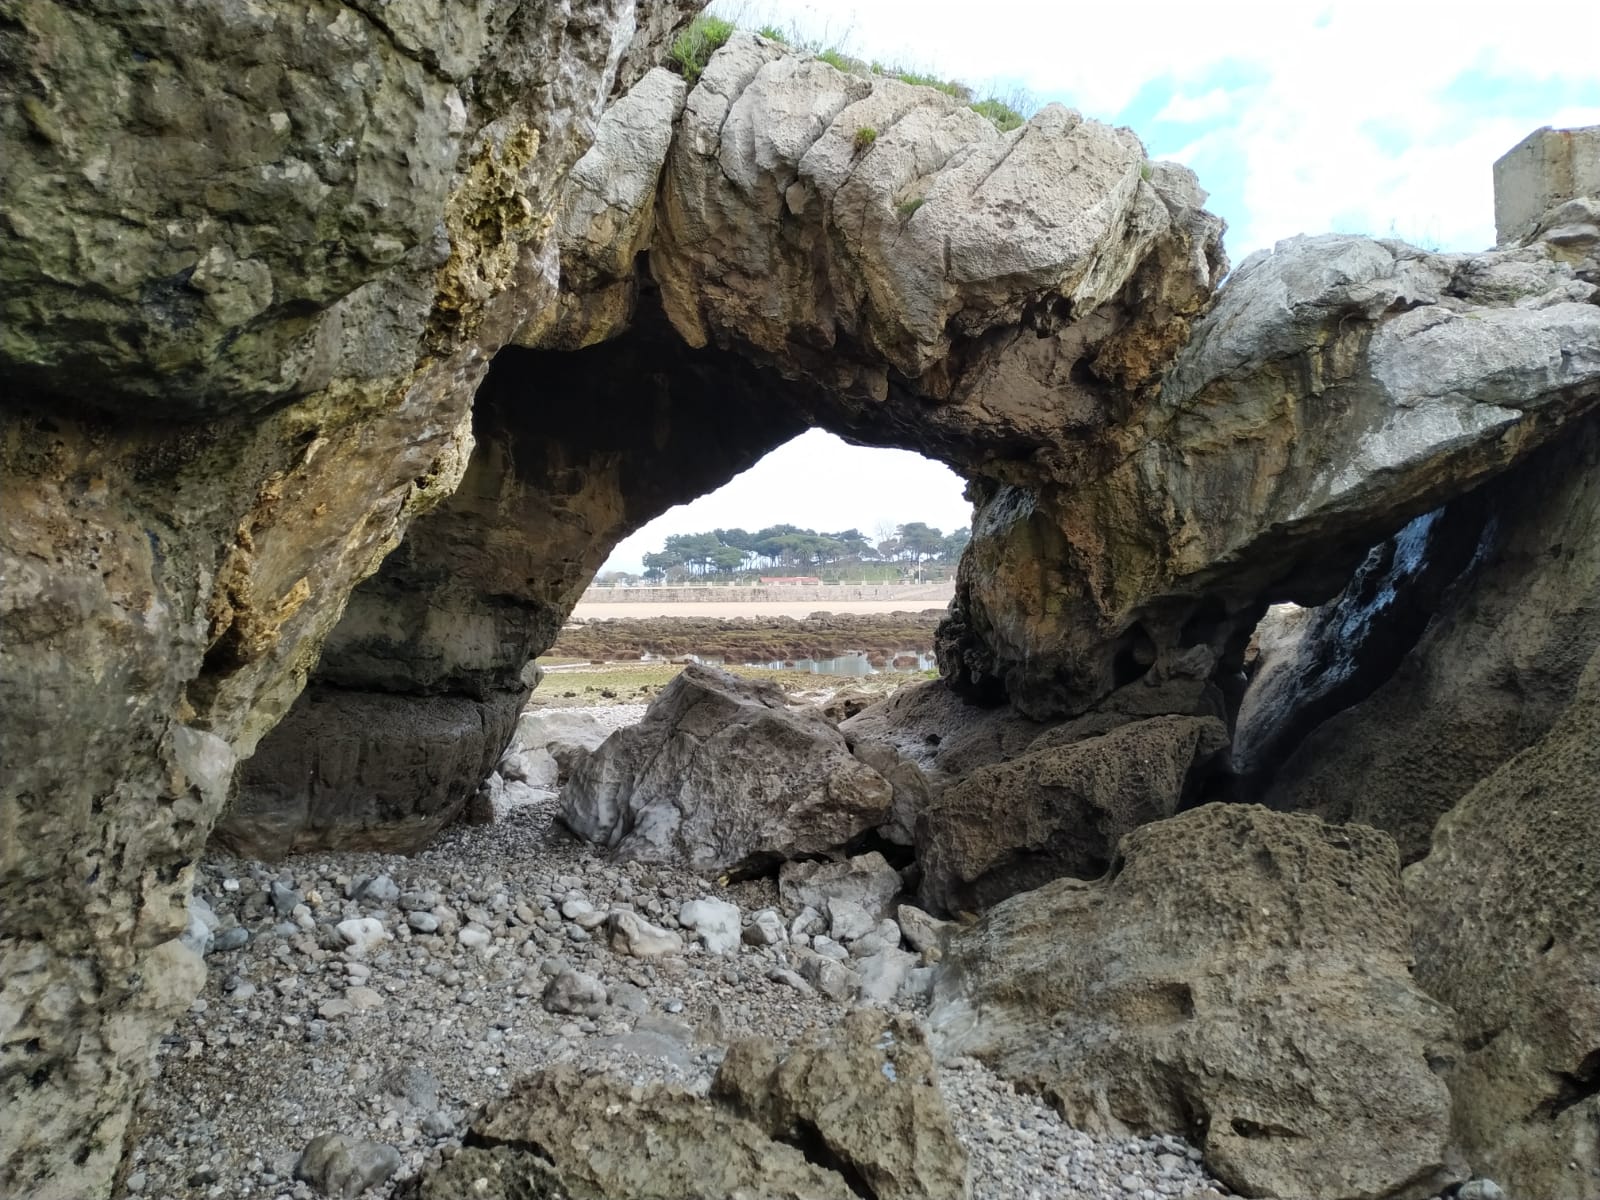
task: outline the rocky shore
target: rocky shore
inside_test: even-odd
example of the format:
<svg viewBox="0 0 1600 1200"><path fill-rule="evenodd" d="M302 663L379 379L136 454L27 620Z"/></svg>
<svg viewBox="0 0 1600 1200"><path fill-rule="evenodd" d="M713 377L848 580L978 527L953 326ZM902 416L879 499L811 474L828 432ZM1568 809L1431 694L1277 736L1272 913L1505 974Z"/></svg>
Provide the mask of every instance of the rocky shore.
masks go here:
<svg viewBox="0 0 1600 1200"><path fill-rule="evenodd" d="M139 1137L117 1196L191 1200L249 1197L308 1199L321 1194L294 1173L309 1142L327 1133L394 1148L388 1175L364 1196L385 1197L460 1147L479 1106L507 1095L522 1075L557 1063L617 1077L629 1086L668 1081L704 1094L730 1042L753 1035L787 1046L812 1027L833 1025L860 1002L858 987L841 988L868 934L830 940L826 918L784 896L772 877L721 885L678 867L617 862L562 829L554 792L523 787L490 825L452 827L434 846L412 858L354 853L306 855L278 864L208 857L195 884L201 922L188 935L206 951L206 988L160 1047L156 1072L138 1108ZM1097 1137L1073 1130L1039 1099L1023 1094L970 1058L942 1063L938 1082L968 1160L974 1200L1207 1198L1225 1194L1201 1169L1199 1151L1177 1139ZM679 944L667 953L639 958L611 933L616 913L632 913ZM796 970L800 946L839 957L840 971L813 985ZM884 1013L926 1014L926 997L907 987L880 1001ZM726 929L685 926L696 903L722 913L737 908ZM641 706L580 710L611 724L639 719Z"/></svg>

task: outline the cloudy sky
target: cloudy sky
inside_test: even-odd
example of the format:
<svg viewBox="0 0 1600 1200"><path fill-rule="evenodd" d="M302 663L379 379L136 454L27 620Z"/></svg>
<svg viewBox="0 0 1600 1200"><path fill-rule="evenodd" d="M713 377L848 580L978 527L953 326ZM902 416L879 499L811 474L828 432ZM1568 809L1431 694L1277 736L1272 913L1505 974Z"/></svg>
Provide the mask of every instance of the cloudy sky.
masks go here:
<svg viewBox="0 0 1600 1200"><path fill-rule="evenodd" d="M749 28L772 23L860 58L961 79L979 95L1028 96L1034 106L1056 101L1139 133L1152 157L1178 160L1193 168L1228 227L1226 246L1232 262L1295 233L1333 230L1402 237L1434 250L1478 250L1494 243L1491 163L1535 127L1600 124L1600 2L1465 3L1263 0L1258 3L1079 3L1063 0L718 0L713 9ZM860 450L814 430L777 452L717 493L670 511L619 546L609 567L631 570L670 533L788 521L821 529L862 528L920 520L948 529L967 522L960 481L947 469L902 452Z"/></svg>

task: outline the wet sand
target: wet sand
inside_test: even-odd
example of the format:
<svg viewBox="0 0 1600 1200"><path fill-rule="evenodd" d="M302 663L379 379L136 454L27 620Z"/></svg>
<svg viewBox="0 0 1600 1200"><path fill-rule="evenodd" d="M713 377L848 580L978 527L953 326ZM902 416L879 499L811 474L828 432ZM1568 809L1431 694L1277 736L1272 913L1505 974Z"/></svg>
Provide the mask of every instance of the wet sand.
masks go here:
<svg viewBox="0 0 1600 1200"><path fill-rule="evenodd" d="M917 612L927 609L943 610L946 604L933 600L916 599L851 601L842 599L832 601L668 602L579 603L572 615L583 620L623 618L686 617L708 619L764 616L802 618L819 611L859 614L885 614L898 611Z"/></svg>

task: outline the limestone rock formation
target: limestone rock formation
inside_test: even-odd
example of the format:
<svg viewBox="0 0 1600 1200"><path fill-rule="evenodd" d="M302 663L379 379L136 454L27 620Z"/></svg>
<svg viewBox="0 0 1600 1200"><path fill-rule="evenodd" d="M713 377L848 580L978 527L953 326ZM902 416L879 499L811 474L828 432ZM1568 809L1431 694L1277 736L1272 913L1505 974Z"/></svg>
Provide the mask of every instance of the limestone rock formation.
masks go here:
<svg viewBox="0 0 1600 1200"><path fill-rule="evenodd" d="M1137 138L1052 105L1005 135L940 92L852 74L748 34L733 36L692 88L649 70L691 5L675 0L151 4L20 0L0 41L0 221L0 571L6 582L0 650L0 1107L7 1117L0 1190L51 1199L107 1192L148 1045L194 986L194 963L178 952L193 864L230 799L233 844L264 851L328 843L406 846L458 813L498 756L537 673L530 668L614 543L671 505L713 488L808 426L927 453L967 474L980 507L939 656L950 686L1000 708L962 770L1012 755L1030 720L1088 714L1067 740L1140 716L1212 712L1266 603L1330 598L1373 544L1521 461L1600 399L1600 312L1593 198L1566 196L1521 245L1467 257L1350 237L1297 239L1241 266L1218 299L1221 225L1187 169L1148 160ZM806 731L829 819L818 829L705 833L661 808L637 827L595 757L578 773L617 810L594 827L654 854L692 832L707 866L838 844L887 820L891 788L832 732ZM755 776L758 796L809 804L777 774ZM733 730L800 726L764 703ZM684 765L716 775L684 738Z"/></svg>
<svg viewBox="0 0 1600 1200"><path fill-rule="evenodd" d="M1310 1200L1428 1197L1459 1177L1450 1150L1450 1099L1439 1073L1456 1055L1451 1014L1411 983L1408 927L1394 843L1379 831L1241 805L1209 805L1130 832L1109 875L1094 884L1066 878L1000 903L976 926L951 938L930 1019L939 1053L970 1053L1053 1101L1074 1124L1105 1131L1181 1131L1203 1147L1208 1170L1243 1194Z"/></svg>
<svg viewBox="0 0 1600 1200"><path fill-rule="evenodd" d="M971 687L1001 678L1011 702L1036 715L1080 711L1132 678L1209 676L1217 660L1236 663L1265 601L1285 598L1319 603L1337 591L1369 547L1407 522L1512 464L1600 399L1600 310L1594 289L1545 242L1478 255L1434 255L1394 242L1332 235L1292 239L1241 264L1166 376L1158 399L1093 436L1103 450L1076 476L1061 474L1043 486L1010 483L985 488L958 584L956 612L940 647L943 670Z"/></svg>
<svg viewBox="0 0 1600 1200"><path fill-rule="evenodd" d="M1308 636L1299 647L1295 678L1315 682L1344 673L1360 653L1349 610L1416 605L1418 591L1429 592L1419 609L1426 626L1402 658L1391 652L1374 660L1391 673L1367 684L1371 694L1307 732L1299 726L1308 710L1305 684L1273 705L1253 686L1240 720L1239 743L1271 742L1279 729L1304 739L1271 778L1262 797L1272 808L1313 811L1331 820L1353 820L1380 827L1396 838L1407 862L1427 854L1434 824L1480 781L1547 731L1569 704L1584 664L1600 644L1600 420L1591 419L1576 426L1521 468L1438 514L1416 546L1426 570L1444 564L1442 586L1416 580L1387 582L1364 600L1357 593L1332 607L1321 637Z"/></svg>
<svg viewBox="0 0 1600 1200"><path fill-rule="evenodd" d="M1405 891L1413 909L1417 982L1459 1014L1466 1052L1451 1080L1457 1133L1474 1168L1504 1184L1511 1195L1576 1200L1600 1191L1600 869L1600 649L1593 652L1569 704L1545 736L1482 780L1434 829L1431 854L1405 872Z"/></svg>
<svg viewBox="0 0 1600 1200"><path fill-rule="evenodd" d="M836 1026L785 1050L763 1040L732 1045L706 1099L660 1084L632 1088L606 1076L581 1077L571 1066L555 1066L521 1082L477 1121L456 1156L425 1171L411 1194L414 1200L450 1200L467 1195L506 1200L563 1196L570 1200L723 1200L731 1196L760 1200L834 1200L854 1194L889 1200L962 1200L967 1194L965 1158L937 1085L925 1036L914 1021L859 1009Z"/></svg>
<svg viewBox="0 0 1600 1200"><path fill-rule="evenodd" d="M1099 737L1034 750L1003 763L978 769L943 790L918 819L916 830L917 859L922 871L921 902L937 912L981 911L1006 898L1065 876L1086 879L1099 877L1110 864L1122 836L1138 826L1175 814L1181 802L1195 794L1194 774L1227 745L1226 728L1215 719L1172 716L1126 724Z"/></svg>
<svg viewBox="0 0 1600 1200"><path fill-rule="evenodd" d="M10 8L0 54L0 157L7 165L0 258L0 477L0 572L6 580L0 653L0 909L0 1109L6 1113L0 1192L46 1199L106 1195L150 1045L199 982L170 947L184 927L190 872L229 789L231 773L299 692L352 587L400 541L413 518L456 488L468 460L471 397L496 349L556 299L554 212L563 176L586 148L607 95L632 83L671 32L672 18L637 0L598 0L588 5L394 2L381 7L331 4L62 4L33 0Z"/></svg>
<svg viewBox="0 0 1600 1200"><path fill-rule="evenodd" d="M641 722L619 731L578 765L560 796L564 821L575 833L635 859L680 861L702 871L729 871L834 850L887 820L892 812L892 788L880 775L853 757L838 730L815 714L789 707L781 691L769 685L744 681L712 667L688 666L660 693Z"/></svg>

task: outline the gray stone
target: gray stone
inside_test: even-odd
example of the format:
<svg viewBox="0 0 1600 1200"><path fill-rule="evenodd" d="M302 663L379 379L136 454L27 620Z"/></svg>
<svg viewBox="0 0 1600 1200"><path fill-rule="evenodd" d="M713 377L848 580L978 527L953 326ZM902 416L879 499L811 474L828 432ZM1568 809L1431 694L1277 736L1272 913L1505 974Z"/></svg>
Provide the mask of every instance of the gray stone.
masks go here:
<svg viewBox="0 0 1600 1200"><path fill-rule="evenodd" d="M280 881L274 880L270 887L270 902L277 917L285 920L291 917L296 907L303 903L303 896L299 893Z"/></svg>
<svg viewBox="0 0 1600 1200"><path fill-rule="evenodd" d="M358 953L367 953L389 937L382 922L374 917L350 918L339 922L335 929L342 942Z"/></svg>
<svg viewBox="0 0 1600 1200"><path fill-rule="evenodd" d="M610 946L614 952L638 958L651 958L682 954L684 947L680 935L652 924L633 912L619 909L611 912L607 919Z"/></svg>
<svg viewBox="0 0 1600 1200"><path fill-rule="evenodd" d="M607 990L601 981L591 975L573 971L565 971L551 979L541 998L542 1005L548 1012L574 1015L593 1016L600 1014L606 1007L608 1000Z"/></svg>
<svg viewBox="0 0 1600 1200"><path fill-rule="evenodd" d="M786 904L810 908L825 913L833 901L844 901L857 905L875 920L890 913L893 899L903 887L900 876L877 851L839 862L793 862L784 864L779 871L780 895Z"/></svg>
<svg viewBox="0 0 1600 1200"><path fill-rule="evenodd" d="M703 897L682 904L677 916L679 924L684 928L692 931L708 952L721 955L737 954L741 939L740 912L736 905L715 898Z"/></svg>
<svg viewBox="0 0 1600 1200"><path fill-rule="evenodd" d="M761 947L777 945L786 940L786 933L781 916L773 909L762 909L753 914L749 924L745 926L741 934L741 940L747 945Z"/></svg>
<svg viewBox="0 0 1600 1200"><path fill-rule="evenodd" d="M211 941L208 953L216 953L234 951L244 946L249 940L249 931L241 926L235 926L216 935Z"/></svg>
<svg viewBox="0 0 1600 1200"><path fill-rule="evenodd" d="M836 728L814 715L790 708L780 691L708 668L690 665L659 693L642 722L618 731L580 765L562 791L562 818L577 835L637 859L681 862L703 871L723 871L764 861L832 850L880 823L889 814L890 786L875 772L854 759ZM757 774L746 769L751 762L764 764Z"/></svg>
<svg viewBox="0 0 1600 1200"><path fill-rule="evenodd" d="M401 1155L393 1146L336 1134L320 1134L308 1143L294 1167L294 1178L308 1182L330 1197L352 1200L368 1188L382 1185L403 1165Z"/></svg>
<svg viewBox="0 0 1600 1200"><path fill-rule="evenodd" d="M919 966L918 956L895 947L882 950L876 954L859 959L855 965L860 977L858 996L862 1003L885 1007L898 998L909 979L911 971Z"/></svg>

